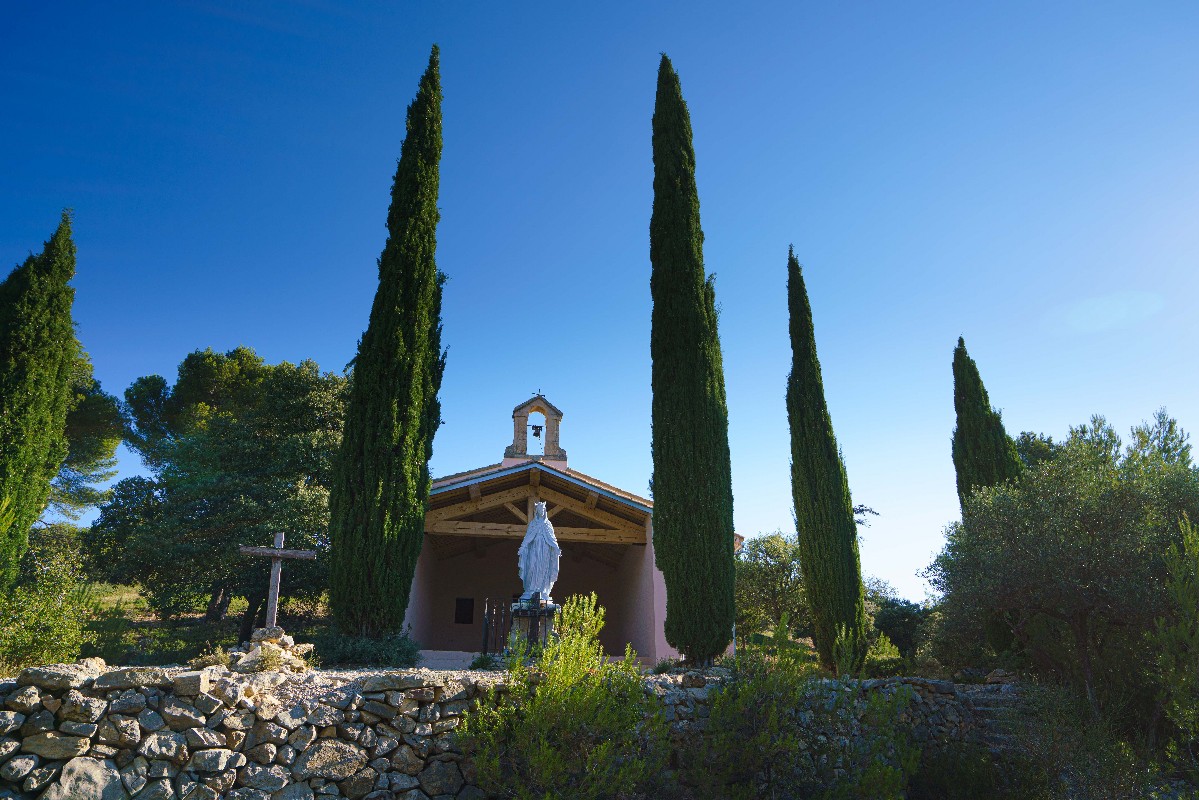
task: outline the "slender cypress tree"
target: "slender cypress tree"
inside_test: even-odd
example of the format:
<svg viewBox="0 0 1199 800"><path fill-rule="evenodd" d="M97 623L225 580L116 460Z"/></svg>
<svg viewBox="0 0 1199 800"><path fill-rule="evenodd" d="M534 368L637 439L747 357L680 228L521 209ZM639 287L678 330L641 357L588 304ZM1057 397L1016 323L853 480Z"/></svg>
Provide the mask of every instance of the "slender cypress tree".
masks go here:
<svg viewBox="0 0 1199 800"><path fill-rule="evenodd" d="M845 468L836 440L827 406L815 341L813 319L800 264L790 248L787 262L792 366L788 381L786 399L791 438L791 474L801 566L813 618L814 642L823 665L830 669L837 665L833 650L838 638L852 657L851 671L856 672L863 662L867 648L867 625L855 521Z"/></svg>
<svg viewBox="0 0 1199 800"><path fill-rule="evenodd" d="M952 440L952 453L956 474L958 495L963 508L966 500L975 488L991 486L1019 475L1022 467L1014 442L1007 435L1002 422L1000 413L992 408L975 361L968 355L963 338L959 337L953 358L954 398L956 422Z"/></svg>
<svg viewBox="0 0 1199 800"><path fill-rule="evenodd" d="M704 663L723 651L731 640L734 611L734 555L733 508L726 399L712 276L705 278L691 124L678 77L666 55L661 56L653 121L654 199L650 229L652 316L652 439L654 504L653 537L657 564L664 576L667 592L666 639L690 661Z"/></svg>
<svg viewBox="0 0 1199 800"><path fill-rule="evenodd" d="M71 316L74 291L68 284L75 271L76 249L71 237L70 213L64 212L57 230L38 255L31 255L0 284L0 506L4 506L0 528L0 592L10 587L16 576L18 562L27 546L29 529L46 507L51 483L68 452L64 432L71 398L70 385L78 348Z"/></svg>
<svg viewBox="0 0 1199 800"><path fill-rule="evenodd" d="M442 148L439 52L435 45L415 98L407 110L406 135L396 171L387 222L388 237L379 262L379 288L354 362L342 445L338 453L330 499L331 573L331 606L339 628L346 634L377 637L400 630L423 540L426 504L430 488L429 462L434 436L440 422L439 390L446 358L441 346L441 302L444 277L435 264L439 162Z"/></svg>

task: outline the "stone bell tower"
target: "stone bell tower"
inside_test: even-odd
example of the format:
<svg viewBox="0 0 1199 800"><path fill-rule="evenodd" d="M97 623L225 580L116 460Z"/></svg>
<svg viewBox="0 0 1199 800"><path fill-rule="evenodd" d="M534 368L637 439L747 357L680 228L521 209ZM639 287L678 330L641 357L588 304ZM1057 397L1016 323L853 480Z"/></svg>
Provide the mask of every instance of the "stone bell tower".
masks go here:
<svg viewBox="0 0 1199 800"><path fill-rule="evenodd" d="M519 405L513 410L514 436L512 444L504 450L504 466L531 460L541 461L552 467L567 468L567 455L560 445L560 424L564 413L539 394ZM528 448L529 415L539 411L546 419L544 455L529 455Z"/></svg>

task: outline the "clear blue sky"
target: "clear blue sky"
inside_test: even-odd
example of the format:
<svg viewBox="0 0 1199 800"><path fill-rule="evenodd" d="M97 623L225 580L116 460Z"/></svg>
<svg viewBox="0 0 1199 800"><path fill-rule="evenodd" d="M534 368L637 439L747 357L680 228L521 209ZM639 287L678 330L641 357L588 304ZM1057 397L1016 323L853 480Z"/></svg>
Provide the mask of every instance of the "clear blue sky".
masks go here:
<svg viewBox="0 0 1199 800"><path fill-rule="evenodd" d="M51 234L62 207L73 207L79 254L75 319L105 388L118 394L141 374L170 376L190 350L249 345L270 361L312 359L340 372L366 324L405 112L434 41L441 45L445 102L438 263L449 276L443 313L449 357L432 468L443 474L497 461L511 436L510 409L539 388L566 413L561 440L573 467L639 493L650 478L648 225L652 199L650 125L659 52L671 55L693 117L707 269L716 273L729 406L737 530L748 535L792 527L788 435L783 399L790 354L786 330L785 257L790 242L805 265L827 395L855 498L882 513L864 535L862 566L915 599L925 594L919 577L958 512L951 459L953 345L961 333L1010 432L1037 430L1056 436L1099 411L1123 431L1164 405L1186 428L1199 429L1199 277L1199 6L1191 2L1131 3L723 3L310 3L6 3L0 14L0 256L13 266Z"/></svg>

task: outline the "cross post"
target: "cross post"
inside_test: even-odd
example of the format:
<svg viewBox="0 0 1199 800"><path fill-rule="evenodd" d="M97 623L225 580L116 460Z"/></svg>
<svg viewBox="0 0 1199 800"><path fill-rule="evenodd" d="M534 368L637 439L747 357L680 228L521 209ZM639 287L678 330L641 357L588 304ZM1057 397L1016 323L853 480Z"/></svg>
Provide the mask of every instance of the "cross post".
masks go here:
<svg viewBox="0 0 1199 800"><path fill-rule="evenodd" d="M244 555L265 556L271 558L271 573L268 593L265 626L270 627L276 627L278 602L282 563L282 559L293 559L314 560L318 554L313 550L289 550L283 548L284 540L284 533L278 531L274 537L274 547L263 547L241 546L238 551Z"/></svg>

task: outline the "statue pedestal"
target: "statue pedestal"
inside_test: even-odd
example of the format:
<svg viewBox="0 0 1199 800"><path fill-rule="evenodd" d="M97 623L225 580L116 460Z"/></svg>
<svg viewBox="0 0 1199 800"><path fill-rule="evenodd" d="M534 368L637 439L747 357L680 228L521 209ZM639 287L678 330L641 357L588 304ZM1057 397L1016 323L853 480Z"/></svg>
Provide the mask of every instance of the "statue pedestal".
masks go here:
<svg viewBox="0 0 1199 800"><path fill-rule="evenodd" d="M514 602L511 607L511 624L508 647L509 651L521 648L528 650L544 647L553 634L554 620L561 606L543 600L535 593L531 599Z"/></svg>

